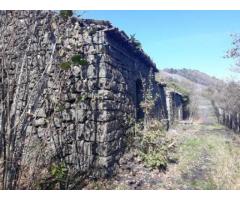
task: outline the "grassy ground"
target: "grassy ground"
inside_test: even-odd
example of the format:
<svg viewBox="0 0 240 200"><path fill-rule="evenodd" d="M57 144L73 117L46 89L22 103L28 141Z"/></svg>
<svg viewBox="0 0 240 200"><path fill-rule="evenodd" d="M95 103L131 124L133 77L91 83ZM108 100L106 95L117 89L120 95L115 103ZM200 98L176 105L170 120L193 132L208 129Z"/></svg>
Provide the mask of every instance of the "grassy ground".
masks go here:
<svg viewBox="0 0 240 200"><path fill-rule="evenodd" d="M201 124L195 123L191 125L179 125L172 129L169 133L171 137L175 138L178 161L176 164L170 164L165 172L153 171L143 167L141 163L133 166L128 173L119 173L118 180L110 181L104 180L93 182L89 185L88 189L115 189L119 190L134 189L129 183L141 180L142 184L136 189L194 189L201 190L240 189L240 136L234 133L222 126L214 123L212 124ZM126 165L131 165L131 162Z"/></svg>
<svg viewBox="0 0 240 200"><path fill-rule="evenodd" d="M178 141L178 153L179 161L177 165L171 166L166 174L165 174L160 188L165 189L240 189L240 136L234 133L230 130L221 125L218 124L213 108L209 100L202 96L199 96L198 100L199 112L199 121L188 126L178 125L175 130L172 136Z"/></svg>
<svg viewBox="0 0 240 200"><path fill-rule="evenodd" d="M168 164L165 172L150 169L143 163L130 159L125 163L124 168L120 170L117 177L113 178L113 180L103 180L91 183L86 189L196 189L200 190L227 189L240 189L240 135L234 133L230 130L218 124L214 114L214 110L209 100L199 95L198 100L199 119L191 124L179 124L172 128L167 134L168 137L174 139L176 148L175 150L178 160L178 162L174 164Z"/></svg>
<svg viewBox="0 0 240 200"><path fill-rule="evenodd" d="M239 136L234 134L230 131L219 125L215 124L210 125L202 124L194 124L192 127L182 131L178 130L177 136L179 145L178 150L179 162L177 165L171 166L165 176L162 184L160 184L160 188L165 189L240 189L240 153Z"/></svg>

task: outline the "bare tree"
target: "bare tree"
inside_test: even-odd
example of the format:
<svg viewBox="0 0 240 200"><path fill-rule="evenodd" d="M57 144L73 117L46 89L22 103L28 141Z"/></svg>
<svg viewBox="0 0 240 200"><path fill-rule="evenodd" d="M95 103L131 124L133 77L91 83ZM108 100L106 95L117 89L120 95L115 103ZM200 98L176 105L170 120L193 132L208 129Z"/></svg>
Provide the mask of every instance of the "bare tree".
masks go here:
<svg viewBox="0 0 240 200"><path fill-rule="evenodd" d="M240 34L232 34L231 36L233 41L232 42L233 47L227 51L226 56L224 57L228 58L231 58L235 60L235 66L232 67L232 70L239 73L240 71Z"/></svg>

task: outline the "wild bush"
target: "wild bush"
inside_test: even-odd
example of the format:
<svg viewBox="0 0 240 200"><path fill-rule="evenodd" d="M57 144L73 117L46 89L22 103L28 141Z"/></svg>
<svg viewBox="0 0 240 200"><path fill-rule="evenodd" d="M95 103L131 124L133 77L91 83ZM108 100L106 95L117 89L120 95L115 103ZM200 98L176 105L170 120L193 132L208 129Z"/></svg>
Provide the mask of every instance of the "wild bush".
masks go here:
<svg viewBox="0 0 240 200"><path fill-rule="evenodd" d="M81 55L75 55L73 56L72 56L71 60L73 64L76 64L84 66L84 65L88 65L88 61L80 56Z"/></svg>
<svg viewBox="0 0 240 200"><path fill-rule="evenodd" d="M173 141L169 138L167 136L164 127L160 121L154 120L146 127L146 128L141 138L139 148L139 154L141 158L147 166L153 168L161 170L166 170L169 161L173 162L173 158L172 154L174 150L174 145Z"/></svg>
<svg viewBox="0 0 240 200"><path fill-rule="evenodd" d="M73 55L71 58L71 60L68 60L59 64L61 65L59 67L63 70L69 70L71 67L71 65L75 65L86 66L89 64L88 61L81 56L77 54L78 55Z"/></svg>
<svg viewBox="0 0 240 200"><path fill-rule="evenodd" d="M68 170L65 164L63 163L53 163L48 167L47 174L44 178L38 180L33 187L35 189L67 189L68 187Z"/></svg>
<svg viewBox="0 0 240 200"><path fill-rule="evenodd" d="M71 10L61 10L60 13L59 13L62 18L67 19L72 16L73 16L73 11Z"/></svg>
<svg viewBox="0 0 240 200"><path fill-rule="evenodd" d="M71 64L68 60L67 62L64 62L60 64L60 68L64 70L67 70L71 68Z"/></svg>

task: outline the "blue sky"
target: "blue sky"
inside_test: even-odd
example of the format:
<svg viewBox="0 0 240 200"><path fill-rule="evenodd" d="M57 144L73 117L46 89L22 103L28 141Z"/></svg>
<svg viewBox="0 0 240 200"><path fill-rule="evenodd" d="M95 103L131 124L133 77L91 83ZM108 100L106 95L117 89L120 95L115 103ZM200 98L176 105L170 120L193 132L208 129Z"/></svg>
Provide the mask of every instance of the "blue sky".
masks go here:
<svg viewBox="0 0 240 200"><path fill-rule="evenodd" d="M85 18L92 18L97 19L110 20L113 25L123 30L128 34L136 34L136 38L141 41L144 50L153 60L157 65L159 69L170 67L177 68L188 68L197 69L201 71L220 78L225 78L232 75L229 68L234 62L230 59L224 59L225 52L231 47L231 33L240 33L240 26L239 22L240 16L240 11L86 11L83 16Z"/></svg>

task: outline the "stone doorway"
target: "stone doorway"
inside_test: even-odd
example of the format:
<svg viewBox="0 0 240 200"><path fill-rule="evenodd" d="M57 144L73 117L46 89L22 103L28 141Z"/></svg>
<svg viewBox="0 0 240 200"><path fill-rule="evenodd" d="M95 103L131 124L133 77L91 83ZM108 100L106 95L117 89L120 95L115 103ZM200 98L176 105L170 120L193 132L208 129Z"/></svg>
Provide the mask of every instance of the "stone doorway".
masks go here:
<svg viewBox="0 0 240 200"><path fill-rule="evenodd" d="M137 121L141 121L144 117L144 113L143 109L140 105L143 100L143 85L141 80L139 79L137 79L136 84L136 119Z"/></svg>

